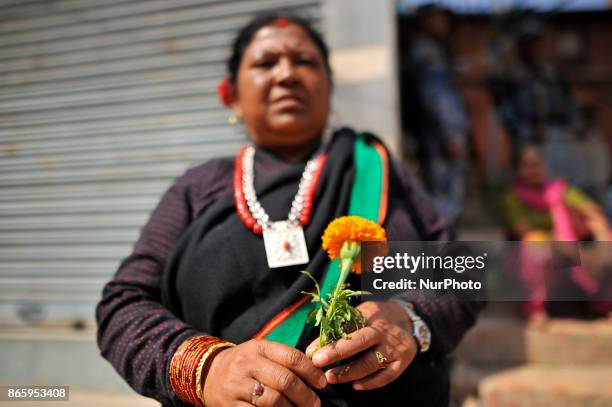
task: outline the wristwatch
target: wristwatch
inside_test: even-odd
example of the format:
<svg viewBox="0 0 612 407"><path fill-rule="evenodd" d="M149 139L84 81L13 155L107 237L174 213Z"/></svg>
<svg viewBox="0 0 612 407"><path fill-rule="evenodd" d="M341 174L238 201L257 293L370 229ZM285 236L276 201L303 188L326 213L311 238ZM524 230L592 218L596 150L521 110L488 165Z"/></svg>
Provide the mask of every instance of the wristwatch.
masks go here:
<svg viewBox="0 0 612 407"><path fill-rule="evenodd" d="M426 352L429 348L431 344L431 332L429 328L425 322L418 315L415 311L413 304L407 301L397 298L392 299L403 307L409 318L412 322L413 328L413 335L417 343L420 353Z"/></svg>

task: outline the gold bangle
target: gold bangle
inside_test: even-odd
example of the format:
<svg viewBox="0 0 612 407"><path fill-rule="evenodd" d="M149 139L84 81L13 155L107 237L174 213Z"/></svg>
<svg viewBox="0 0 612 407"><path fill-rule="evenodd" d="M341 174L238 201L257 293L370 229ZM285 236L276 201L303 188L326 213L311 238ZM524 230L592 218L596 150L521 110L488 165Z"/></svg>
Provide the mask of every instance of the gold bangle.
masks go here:
<svg viewBox="0 0 612 407"><path fill-rule="evenodd" d="M170 384L173 390L180 399L190 404L201 406L196 394L195 379L194 375L200 359L210 346L224 342L222 339L206 335L200 335L189 338L181 343L175 352L171 360L169 374Z"/></svg>
<svg viewBox="0 0 612 407"><path fill-rule="evenodd" d="M230 347L234 347L236 344L229 342L223 342L214 345L210 347L202 357L199 362L196 371L196 393L203 405L205 405L204 396L204 391L202 379L202 371L205 364L207 360L213 352L218 349Z"/></svg>

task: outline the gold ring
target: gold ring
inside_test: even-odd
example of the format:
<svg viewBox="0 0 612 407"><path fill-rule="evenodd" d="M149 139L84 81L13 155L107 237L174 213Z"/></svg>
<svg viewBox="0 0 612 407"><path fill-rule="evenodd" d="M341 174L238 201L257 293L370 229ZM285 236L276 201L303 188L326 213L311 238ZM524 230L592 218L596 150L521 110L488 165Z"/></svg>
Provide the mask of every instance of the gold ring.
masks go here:
<svg viewBox="0 0 612 407"><path fill-rule="evenodd" d="M383 369L386 368L385 362L386 363L388 359L381 353L383 352L376 351L375 354L378 366L379 369Z"/></svg>
<svg viewBox="0 0 612 407"><path fill-rule="evenodd" d="M340 374L342 376L348 374L351 369L351 364L347 364L342 370Z"/></svg>

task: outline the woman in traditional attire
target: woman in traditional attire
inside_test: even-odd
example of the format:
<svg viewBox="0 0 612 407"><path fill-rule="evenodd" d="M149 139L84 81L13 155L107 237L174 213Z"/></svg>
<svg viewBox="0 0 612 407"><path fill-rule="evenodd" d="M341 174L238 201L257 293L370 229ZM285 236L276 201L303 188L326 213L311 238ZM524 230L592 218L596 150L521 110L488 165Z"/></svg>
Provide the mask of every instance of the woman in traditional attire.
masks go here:
<svg viewBox="0 0 612 407"><path fill-rule="evenodd" d="M587 196L561 178L553 179L548 178L544 161L538 148L529 144L520 150L517 163L516 180L511 188L504 196L503 207L506 229L511 239L527 242L546 242L550 241L575 242L583 240L604 241L610 240L610 229L603 210ZM520 278L525 288L529 301L523 304L523 310L533 323L539 324L547 320L546 302L551 295L550 289L559 284L560 275L553 276L550 269L551 256L550 245L543 243L526 243L522 245L520 256ZM582 264L571 268L571 281L582 291L573 297L585 299L589 296L608 298L601 294L599 284ZM582 313L576 306L585 305L595 313L604 314L612 309L610 302L571 302L575 316ZM559 308L559 303L553 304Z"/></svg>
<svg viewBox="0 0 612 407"><path fill-rule="evenodd" d="M538 147L528 145L520 151L517 164L516 179L513 185L504 198L504 218L506 227L510 237L516 240L553 240L572 241L588 239L599 240L609 240L609 227L603 210L587 196L561 178L553 179L548 178L544 161Z"/></svg>
<svg viewBox="0 0 612 407"><path fill-rule="evenodd" d="M481 305L446 296L430 300L408 292L389 302L364 301L358 306L368 325L311 356L303 353L317 335L305 317L312 306L306 294L315 284L299 271L306 269L320 282L330 278L329 260L321 248L321 235L330 221L342 215L360 215L384 226L389 240L446 240L447 230L444 222L413 178L393 162L379 139L344 127L325 137L333 82L327 48L322 38L307 22L294 16L268 15L257 18L239 32L228 63L228 79L221 88L221 95L243 124L249 143L234 157L215 159L188 171L170 187L151 216L133 250L104 289L97 313L99 346L103 355L137 392L160 401L165 406L341 406L408 405L444 406L450 401L447 356L474 322ZM360 282L354 275L349 282L358 288Z"/></svg>

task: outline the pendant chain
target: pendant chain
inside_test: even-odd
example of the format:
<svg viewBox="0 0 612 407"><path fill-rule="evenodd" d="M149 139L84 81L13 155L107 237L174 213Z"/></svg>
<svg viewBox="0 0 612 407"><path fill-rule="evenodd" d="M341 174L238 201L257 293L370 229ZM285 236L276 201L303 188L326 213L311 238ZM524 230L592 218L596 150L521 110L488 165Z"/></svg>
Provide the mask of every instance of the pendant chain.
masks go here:
<svg viewBox="0 0 612 407"><path fill-rule="evenodd" d="M243 222L257 234L272 228L274 224L257 198L254 183L254 164L255 148L250 145L242 149L236 161L234 182L236 203L239 214ZM309 223L315 191L326 160L326 154L318 154L307 162L298 186L298 190L292 202L286 222L292 226L305 225Z"/></svg>

